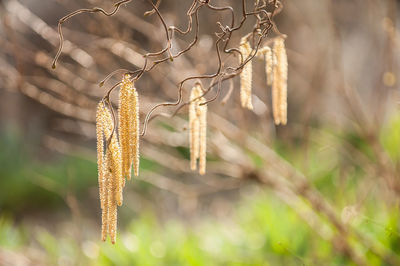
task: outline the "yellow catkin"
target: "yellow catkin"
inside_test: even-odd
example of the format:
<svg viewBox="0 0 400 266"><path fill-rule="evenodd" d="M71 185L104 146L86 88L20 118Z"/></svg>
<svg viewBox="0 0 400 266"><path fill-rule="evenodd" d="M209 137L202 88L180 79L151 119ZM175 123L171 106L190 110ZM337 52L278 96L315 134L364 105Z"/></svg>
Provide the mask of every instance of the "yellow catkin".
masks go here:
<svg viewBox="0 0 400 266"><path fill-rule="evenodd" d="M131 168L133 162L134 175L138 177L139 171L139 100L138 95L133 83L130 79L130 75L126 74L122 81L120 95L119 129L122 154L122 166L123 176L130 180L131 178Z"/></svg>
<svg viewBox="0 0 400 266"><path fill-rule="evenodd" d="M119 128L119 135L122 157L122 173L123 177L127 177L129 180L131 175L130 170L130 147L129 124L129 97L130 91L132 87L132 83L129 79L129 75L125 75L122 81L119 97L119 120L118 124Z"/></svg>
<svg viewBox="0 0 400 266"><path fill-rule="evenodd" d="M279 37L275 39L274 46L274 53L276 62L274 68L273 89L272 87L273 97L273 102L275 99L275 103L273 104L274 112L274 117L276 125L281 124L286 125L287 121L287 85L288 69L287 56L284 42L284 38Z"/></svg>
<svg viewBox="0 0 400 266"><path fill-rule="evenodd" d="M202 95L201 85L198 82L191 90L189 110L189 132L190 152L191 170L196 170L197 166L197 160L199 156L199 140L200 126L200 122L198 118L198 107L200 99L199 97Z"/></svg>
<svg viewBox="0 0 400 266"><path fill-rule="evenodd" d="M108 193L108 220L107 222L108 226L108 230L111 241L114 244L116 240L117 220L117 186L118 186L114 169L113 168L113 160L111 159L113 156L113 151L110 149L107 150L107 154L109 165L108 169L110 172L107 185Z"/></svg>
<svg viewBox="0 0 400 266"><path fill-rule="evenodd" d="M274 69L274 76L273 85L275 89L277 95L275 95L277 103L274 107L278 109L274 110L274 114L276 112L279 118L275 123L277 124L281 123L282 125L286 125L287 121L287 86L288 68L287 57L284 38L279 37L275 39L274 48L274 52L276 59L276 63Z"/></svg>
<svg viewBox="0 0 400 266"><path fill-rule="evenodd" d="M106 241L107 236L109 233L109 210L110 202L109 198L110 194L109 192L110 184L112 176L110 162L108 159L108 157L106 153L103 163L104 188L104 206L102 210L102 228L101 233L103 242L104 241Z"/></svg>
<svg viewBox="0 0 400 266"><path fill-rule="evenodd" d="M104 139L103 134L104 112L104 105L101 101L97 106L96 117L96 128L97 150L97 155L98 173L99 195L102 210L104 207L104 202L105 198L104 193L104 171L103 167L104 157Z"/></svg>
<svg viewBox="0 0 400 266"><path fill-rule="evenodd" d="M107 125L106 124L106 110L103 101L98 104L96 115L96 125L97 147L97 155L98 171L99 193L102 217L102 222L101 237L104 242L108 234L108 197L107 184L109 176L107 165L107 157L104 157L104 129Z"/></svg>
<svg viewBox="0 0 400 266"><path fill-rule="evenodd" d="M116 132L112 133L113 129L114 125L111 113L107 109L106 116L106 124L109 125L105 127L104 131L108 146L106 150L111 152L107 160L111 160L111 166L113 178L113 182L115 182L116 187L114 191L116 200L118 205L121 206L123 201L122 196L123 181L122 168L122 156L121 151ZM108 143L109 138L112 134L111 140L109 144Z"/></svg>
<svg viewBox="0 0 400 266"><path fill-rule="evenodd" d="M252 87L252 65L251 61L244 66L240 75L240 83L241 85L240 90L240 94L241 104L243 108L246 108L251 110L253 109L252 102L252 91L251 93ZM240 44L239 49L243 56L243 62L248 58L252 51L252 49L250 45L247 40L243 37Z"/></svg>
<svg viewBox="0 0 400 266"><path fill-rule="evenodd" d="M206 138L207 126L207 105L201 105L200 107L199 105L200 113L200 118L199 116L200 124L200 130L199 139L200 143L199 152L199 173L200 175L204 175L206 171L206 144L207 136Z"/></svg>
<svg viewBox="0 0 400 266"><path fill-rule="evenodd" d="M106 174L105 172L106 179L105 186L107 203L105 204L107 209L105 218L106 222L102 231L105 230L109 234L112 243L115 243L116 238L117 216L117 205L122 205L122 182L123 178L122 173L122 166L121 149L120 149L116 132L113 133L114 126L114 122L110 111L107 109L104 116L104 134L107 145L106 150L106 160L105 164ZM112 134L111 140L109 141L111 134Z"/></svg>
<svg viewBox="0 0 400 266"><path fill-rule="evenodd" d="M280 97L279 92L280 94L279 87L279 79L278 77L279 73L276 60L276 57L275 50L272 56L273 58L273 70L272 91L272 102L273 116L275 124L278 125L281 123L280 118L280 112L279 103Z"/></svg>
<svg viewBox="0 0 400 266"><path fill-rule="evenodd" d="M199 159L199 174L204 175L206 171L206 142L207 120L207 105L199 105L207 100L203 97L201 97L202 93L201 84L197 83L193 88L191 92L190 98L189 115L189 130L190 152L190 160L191 170L197 170L197 159Z"/></svg>
<svg viewBox="0 0 400 266"><path fill-rule="evenodd" d="M134 87L132 92L131 90L130 103L130 114L131 116L129 122L130 120L130 137L132 141L131 148L131 159L133 163L134 175L137 176L139 175L139 165L140 161L139 148L140 142L139 135L140 137L139 126L139 99L137 91Z"/></svg>

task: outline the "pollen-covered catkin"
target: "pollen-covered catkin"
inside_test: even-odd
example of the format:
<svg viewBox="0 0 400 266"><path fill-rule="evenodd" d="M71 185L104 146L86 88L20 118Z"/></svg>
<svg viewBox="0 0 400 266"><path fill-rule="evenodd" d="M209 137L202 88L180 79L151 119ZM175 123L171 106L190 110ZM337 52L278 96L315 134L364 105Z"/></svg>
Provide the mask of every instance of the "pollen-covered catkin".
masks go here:
<svg viewBox="0 0 400 266"><path fill-rule="evenodd" d="M138 95L133 83L130 79L130 75L126 74L122 81L120 93L119 127L122 155L123 176L130 180L131 178L131 168L133 162L133 167L135 176L138 176L139 172L139 100Z"/></svg>
<svg viewBox="0 0 400 266"><path fill-rule="evenodd" d="M113 132L114 126L114 122L110 110L106 109L104 118L105 123L104 130L105 139L107 144L106 151L106 167L105 165L106 173L106 183L107 205L107 219L108 233L111 239L111 243L115 243L116 236L117 216L117 205L122 205L122 182L123 178L122 173L122 162L121 153L116 132Z"/></svg>
<svg viewBox="0 0 400 266"><path fill-rule="evenodd" d="M96 128L97 150L97 155L98 173L99 195L102 210L104 207L105 196L104 187L104 171L103 167L104 157L104 136L103 131L104 117L104 113L105 111L103 102L100 102L97 107L96 116Z"/></svg>
<svg viewBox="0 0 400 266"><path fill-rule="evenodd" d="M99 193L100 202L102 214L102 219L101 238L104 242L108 234L108 228L109 230L108 221L108 195L107 184L109 176L107 165L107 156L104 156L104 129L106 121L105 114L106 110L103 102L100 102L97 107L96 118L96 125L97 147L97 155L98 171Z"/></svg>
<svg viewBox="0 0 400 266"><path fill-rule="evenodd" d="M109 234L112 242L115 243L116 219L117 204L122 204L122 193L118 188L122 179L122 166L121 153L117 137L115 131L113 134L114 124L110 110L106 107L103 101L98 104L96 119L96 129L98 154L99 180L99 190L102 212L102 224L101 237L104 242L106 238ZM104 156L104 142L106 142L106 153Z"/></svg>
<svg viewBox="0 0 400 266"><path fill-rule="evenodd" d="M117 187L114 191L117 204L120 206L122 205L122 189L123 185L122 166L122 156L121 151L116 132L117 131L113 132L114 125L112 117L111 112L107 110L105 117L106 117L106 125L107 125L104 129L106 140L108 145L107 150L111 152L109 156L108 155L108 160L111 161L111 168L113 177L113 181ZM112 136L110 141L109 143L110 136Z"/></svg>
<svg viewBox="0 0 400 266"><path fill-rule="evenodd" d="M244 66L240 75L240 94L241 104L243 108L246 108L251 110L253 109L252 102L252 65L251 60L244 65ZM242 38L239 48L240 51L243 56L243 61L242 63L246 61L246 60L250 55L252 51L252 49L246 38Z"/></svg>
<svg viewBox="0 0 400 266"><path fill-rule="evenodd" d="M107 222L108 226L108 230L111 241L114 244L116 240L117 220L117 197L116 199L118 182L116 179L116 176L113 167L113 161L112 159L113 155L113 151L110 149L107 150L108 164L108 172L109 170L107 186L108 192L107 194L108 198L108 220Z"/></svg>
<svg viewBox="0 0 400 266"><path fill-rule="evenodd" d="M204 175L206 171L206 142L207 138L206 134L207 130L207 105L200 105L199 108L200 112L199 119L200 120L199 125L200 129L199 136L200 145L199 150L199 173L200 175Z"/></svg>
<svg viewBox="0 0 400 266"><path fill-rule="evenodd" d="M273 116L275 124L278 125L280 124L280 114L279 101L280 99L279 82L278 76L279 72L277 66L277 62L275 52L275 50L272 56L273 60L273 70L272 91L272 102Z"/></svg>
<svg viewBox="0 0 400 266"><path fill-rule="evenodd" d="M285 125L287 122L287 85L288 69L287 56L284 42L284 38L279 37L275 39L274 45L274 49L273 53L275 57L274 72L273 76L272 93L275 124L280 124Z"/></svg>
<svg viewBox="0 0 400 266"><path fill-rule="evenodd" d="M112 175L110 171L109 162L107 154L106 154L104 158L103 165L104 186L104 204L102 210L102 230L101 228L102 241L106 241L107 236L109 233L109 185L110 179Z"/></svg>
<svg viewBox="0 0 400 266"><path fill-rule="evenodd" d="M197 166L197 160L199 157L199 143L200 125L200 121L198 117L198 109L200 98L202 94L201 86L198 82L192 89L190 97L189 116L189 132L190 152L191 170L196 170Z"/></svg>
<svg viewBox="0 0 400 266"><path fill-rule="evenodd" d="M193 88L191 92L190 98L189 115L189 130L190 152L190 160L191 170L197 170L197 159L199 159L199 173L204 176L206 169L206 143L207 121L207 105L199 105L207 100L203 97L201 97L202 93L201 84L197 83Z"/></svg>
<svg viewBox="0 0 400 266"><path fill-rule="evenodd" d="M131 145L131 157L130 157L133 162L134 175L137 176L139 175L139 165L140 161L139 148L139 142L140 144L139 135L140 135L139 130L139 99L137 91L134 87L132 92L131 90L130 101L130 114L131 116L129 122L130 120L130 127L129 125L131 140L133 141Z"/></svg>
<svg viewBox="0 0 400 266"><path fill-rule="evenodd" d="M119 95L119 124L118 122L119 130L119 135L121 148L122 158L122 175L128 179L130 179L131 172L130 169L130 147L129 124L129 96L131 87L131 83L129 79L129 76L125 75L122 81L121 87Z"/></svg>

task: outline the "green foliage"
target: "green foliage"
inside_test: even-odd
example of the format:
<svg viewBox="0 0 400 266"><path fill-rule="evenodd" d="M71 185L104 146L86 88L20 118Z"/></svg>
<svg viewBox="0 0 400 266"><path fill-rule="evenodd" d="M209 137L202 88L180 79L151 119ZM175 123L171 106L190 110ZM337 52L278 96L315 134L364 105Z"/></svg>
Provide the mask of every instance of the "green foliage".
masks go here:
<svg viewBox="0 0 400 266"><path fill-rule="evenodd" d="M400 129L400 112L398 112L389 119L389 123L382 129L381 136L381 142L384 147L388 153L394 161L399 162L400 160L400 133L399 135Z"/></svg>
<svg viewBox="0 0 400 266"><path fill-rule="evenodd" d="M63 157L46 164L30 159L29 153L13 133L0 137L4 152L0 154L0 189L0 248L22 253L35 248L45 255L42 259L43 264L53 265L65 262L70 264L91 265L252 265L352 265L348 258L337 252L332 242L322 238L291 208L278 199L273 191L257 186L255 190L243 191L241 199L230 214L223 218L194 216L188 221L172 218L164 222L156 218L152 210L148 209L136 216L130 214L131 221L124 221L120 227L116 245L101 242L99 235L98 220L78 223L70 218L58 227L14 222L23 210L39 208L48 212L65 204L62 192L68 187L78 199L87 197L87 189L97 187L95 163L76 157ZM353 131L335 134L330 131L312 130L307 155L295 149L291 149L281 143L276 144L280 153L307 176L313 184L339 212L349 205L362 202L360 213L348 224L381 249L400 254L399 207L386 205L380 198L380 194L370 193L364 200L360 195L359 189L366 175L361 163L344 152L348 144L374 162L369 144ZM380 141L394 162L399 160L399 148L400 116L395 116L382 132ZM384 260L360 243L356 237L352 236L348 238L357 251L366 256L370 265L385 265ZM142 170L158 171L160 166L148 159L142 159ZM262 168L262 158L249 154L256 166ZM149 184L139 182L136 186L142 193L146 193ZM184 157L188 149L177 147Z"/></svg>
<svg viewBox="0 0 400 266"><path fill-rule="evenodd" d="M72 190L78 197L86 192L87 187L97 185L97 180L93 178L93 173L96 173L97 167L95 163L76 157L62 157L54 159L52 163L43 163L41 158L33 160L37 155L32 153L28 147L23 145L18 132L7 131L0 136L0 145L2 149L0 156L0 186L1 190L0 197L0 210L5 211L12 211L16 214L38 209L42 210L56 208L63 204L62 197L68 189Z"/></svg>

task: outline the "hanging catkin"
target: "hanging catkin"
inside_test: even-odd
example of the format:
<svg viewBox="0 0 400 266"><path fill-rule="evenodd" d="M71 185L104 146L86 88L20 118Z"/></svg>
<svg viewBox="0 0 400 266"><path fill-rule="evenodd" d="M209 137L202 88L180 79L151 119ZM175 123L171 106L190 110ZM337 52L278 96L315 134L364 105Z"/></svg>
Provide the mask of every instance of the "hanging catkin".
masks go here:
<svg viewBox="0 0 400 266"><path fill-rule="evenodd" d="M272 87L272 91L273 109L275 124L278 125L280 124L285 125L287 122L287 83L288 69L287 56L283 37L279 37L275 39L273 51L274 63L273 76Z"/></svg>
<svg viewBox="0 0 400 266"><path fill-rule="evenodd" d="M104 114L105 110L104 109L104 105L101 101L97 106L96 117L96 127L97 149L97 157L98 173L99 195L102 210L104 206L105 197L104 194L104 170L103 166L104 158L104 138L103 134Z"/></svg>
<svg viewBox="0 0 400 266"><path fill-rule="evenodd" d="M207 120L207 105L199 105L205 101L205 97L201 97L202 93L201 84L197 83L192 89L190 97L189 116L189 133L191 170L197 170L197 159L199 159L199 173L204 176L206 169L206 142Z"/></svg>
<svg viewBox="0 0 400 266"><path fill-rule="evenodd" d="M108 204L108 222L107 220L108 228L108 232L112 243L114 244L116 240L117 220L117 197L118 189L117 191L118 183L118 179L117 181L114 168L113 151L112 149L108 149L106 153L107 161L108 165L107 170L109 171L107 181L107 187L108 191L107 195L108 199L107 198Z"/></svg>
<svg viewBox="0 0 400 266"><path fill-rule="evenodd" d="M121 142L122 158L123 176L130 180L131 178L131 168L133 162L133 167L135 176L138 176L139 172L139 104L138 95L133 83L130 79L130 75L126 74L122 80L120 92L119 127L120 138Z"/></svg>
<svg viewBox="0 0 400 266"><path fill-rule="evenodd" d="M196 170L197 166L197 160L199 157L199 140L200 126L200 122L198 118L198 104L200 100L200 97L202 93L201 86L198 82L192 89L190 97L189 116L189 132L190 152L191 170Z"/></svg>
<svg viewBox="0 0 400 266"><path fill-rule="evenodd" d="M199 173L200 175L204 175L206 171L206 145L207 135L206 137L207 131L207 105L199 105L199 113L200 111L199 118L200 121L199 124L200 129L199 136L200 145L199 150ZM203 97L201 102L205 102Z"/></svg>
<svg viewBox="0 0 400 266"><path fill-rule="evenodd" d="M109 235L112 243L115 243L116 237L117 215L117 205L122 205L122 162L121 153L116 132L113 132L114 128L114 121L111 112L104 104L104 102L100 102L98 106L96 118L96 130L98 145L99 180L99 189L102 212L102 240L105 241L108 234ZM106 144L106 153L104 157L104 141Z"/></svg>
<svg viewBox="0 0 400 266"><path fill-rule="evenodd" d="M241 104L243 108L246 108L251 110L253 109L251 95L252 97L252 64L250 60L249 62L247 62L245 66L244 66L240 75L240 94ZM250 55L252 51L252 49L246 38L244 37L241 41L239 48L240 51L243 57L243 62L245 62Z"/></svg>
<svg viewBox="0 0 400 266"><path fill-rule="evenodd" d="M106 100L101 101L98 105L96 115L97 156L98 170L99 190L102 213L102 239L104 242L109 234L112 243L116 242L117 220L117 206L121 206L123 201L123 188L125 185L125 177L131 179L131 167L133 163L134 175L138 175L139 169L139 103L137 91L134 87L129 75L124 75L121 85L119 97L119 107L118 126L119 140L116 131L111 106L106 107Z"/></svg>
<svg viewBox="0 0 400 266"><path fill-rule="evenodd" d="M110 125L105 128L105 133L107 144L112 134L110 143L108 145L106 153L109 173L108 190L108 217L109 233L112 243L115 243L116 236L117 218L117 205L121 206L122 204L122 159L121 152L118 141L117 137L116 132L112 132L114 125L111 113L109 110L106 114L107 125Z"/></svg>
<svg viewBox="0 0 400 266"><path fill-rule="evenodd" d="M140 160L139 151L139 116L139 99L138 94L135 88L134 87L132 92L133 92L130 97L130 116L131 116L129 120L130 122L130 134L132 142L131 145L131 151L130 153L132 157L131 160L133 160L134 175L137 176L139 175L139 164Z"/></svg>
<svg viewBox="0 0 400 266"><path fill-rule="evenodd" d="M275 52L275 48L272 56L273 60L273 70L272 89L272 104L274 121L276 125L279 125L281 121L280 120L280 111L279 104L280 96L279 81L278 77L279 73L277 65L277 61Z"/></svg>
<svg viewBox="0 0 400 266"><path fill-rule="evenodd" d="M122 81L119 96L119 124L118 122L122 157L122 172L124 178L125 176L128 180L131 178L130 157L130 147L129 124L129 96L132 85L129 79L129 76L125 75Z"/></svg>
<svg viewBox="0 0 400 266"><path fill-rule="evenodd" d="M100 204L102 212L102 222L101 237L103 241L105 241L108 233L108 213L107 188L106 184L107 176L107 170L106 163L107 159L104 156L104 135L105 115L105 111L104 103L100 102L97 107L96 118L96 125L97 147L97 152L98 174L99 192Z"/></svg>
<svg viewBox="0 0 400 266"><path fill-rule="evenodd" d="M103 165L103 174L104 180L103 178L104 190L104 204L102 210L102 230L101 232L103 241L106 241L107 236L109 233L109 205L109 195L109 191L111 179L112 177L109 160L107 158L107 153L104 158Z"/></svg>

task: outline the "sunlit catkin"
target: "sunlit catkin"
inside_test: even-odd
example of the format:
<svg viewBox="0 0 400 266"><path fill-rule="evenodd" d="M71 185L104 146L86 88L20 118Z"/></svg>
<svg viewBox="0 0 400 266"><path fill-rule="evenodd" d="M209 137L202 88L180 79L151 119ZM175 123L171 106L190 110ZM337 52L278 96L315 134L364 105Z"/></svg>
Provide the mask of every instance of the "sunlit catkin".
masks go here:
<svg viewBox="0 0 400 266"><path fill-rule="evenodd" d="M121 148L122 158L122 173L123 177L130 179L131 175L130 162L130 147L129 124L129 95L132 88L132 82L130 82L128 75L125 75L122 81L121 87L119 95L119 120L118 124L119 128L119 135Z"/></svg>
<svg viewBox="0 0 400 266"><path fill-rule="evenodd" d="M197 170L197 160L199 157L199 143L200 125L200 121L198 115L198 110L200 99L200 97L202 94L201 86L198 82L191 90L189 110L189 132L190 152L191 170Z"/></svg>
<svg viewBox="0 0 400 266"><path fill-rule="evenodd" d="M130 123L129 127L130 129L130 138L132 142L130 148L131 148L130 157L133 163L134 175L137 176L139 175L139 161L140 163L139 146L140 142L139 137L140 136L139 129L139 99L138 94L135 88L131 91L130 100L130 115L129 119Z"/></svg>
<svg viewBox="0 0 400 266"><path fill-rule="evenodd" d="M116 132L114 132L114 120L111 111L106 107L104 102L100 102L98 106L96 120L96 131L98 143L98 155L100 187L100 196L102 211L102 240L105 241L108 234L109 235L112 243L115 243L116 236L117 216L117 205L122 205L122 184L122 164L121 153ZM104 141L106 144L106 151L104 157Z"/></svg>
<svg viewBox="0 0 400 266"><path fill-rule="evenodd" d="M199 139L200 143L199 152L199 173L200 175L204 175L206 171L206 154L207 126L207 105L200 105L199 108L199 113L200 111L199 117L200 123L199 121L200 126ZM204 102L204 100L201 101Z"/></svg>
<svg viewBox="0 0 400 266"><path fill-rule="evenodd" d="M189 130L190 152L191 170L197 170L197 159L199 159L199 173L204 176L206 169L206 142L207 120L207 105L199 105L205 102L205 98L201 97L202 93L201 84L197 83L193 88L191 92L190 98L189 115Z"/></svg>
<svg viewBox="0 0 400 266"><path fill-rule="evenodd" d="M287 56L283 37L276 38L274 43L273 54L275 62L273 71L272 92L273 108L275 124L281 124L285 125L287 122L287 85L288 69Z"/></svg>
<svg viewBox="0 0 400 266"><path fill-rule="evenodd" d="M117 220L117 190L118 182L116 179L113 162L113 151L109 148L106 153L108 165L107 169L109 170L107 181L107 187L108 193L107 191L108 211L107 215L108 217L107 222L108 228L108 232L112 243L114 244L116 240Z"/></svg>
<svg viewBox="0 0 400 266"><path fill-rule="evenodd" d="M96 127L97 149L97 155L98 173L99 195L102 210L104 207L105 196L104 187L104 171L103 167L104 161L104 136L103 132L104 118L105 113L104 106L103 102L100 102L97 107L96 116Z"/></svg>
<svg viewBox="0 0 400 266"><path fill-rule="evenodd" d="M107 154L106 154L104 158L103 165L103 173L104 181L103 179L104 189L104 202L102 210L102 230L101 228L102 241L106 241L107 236L109 233L109 193L110 181L112 177L111 168L110 170L109 162Z"/></svg>
<svg viewBox="0 0 400 266"><path fill-rule="evenodd" d="M105 114L106 126L104 127L104 131L107 143L107 150L106 152L110 151L111 152L107 159L110 163L110 165L113 177L111 182L116 186L114 191L117 204L120 206L122 205L122 189L123 185L122 166L122 156L120 146L118 140L116 131L113 132L114 126L114 121L112 117L111 113L107 108L106 116Z"/></svg>
<svg viewBox="0 0 400 266"><path fill-rule="evenodd" d="M252 65L251 60L244 65L244 66L240 75L240 94L241 104L243 108L246 108L251 110L253 109L252 102ZM239 48L240 51L243 57L243 63L245 62L250 55L252 51L252 49L246 38L242 38Z"/></svg>
<svg viewBox="0 0 400 266"><path fill-rule="evenodd" d="M130 180L131 178L131 168L133 162L133 167L135 176L138 176L139 172L139 102L138 95L133 83L130 79L130 75L126 74L122 81L120 93L119 127L122 155L122 166L123 176Z"/></svg>
<svg viewBox="0 0 400 266"><path fill-rule="evenodd" d="M280 124L280 114L279 101L280 97L279 84L278 73L278 69L276 65L277 63L276 56L274 52L272 56L273 60L273 72L272 87L271 92L272 90L272 102L273 116L275 124L278 125Z"/></svg>

